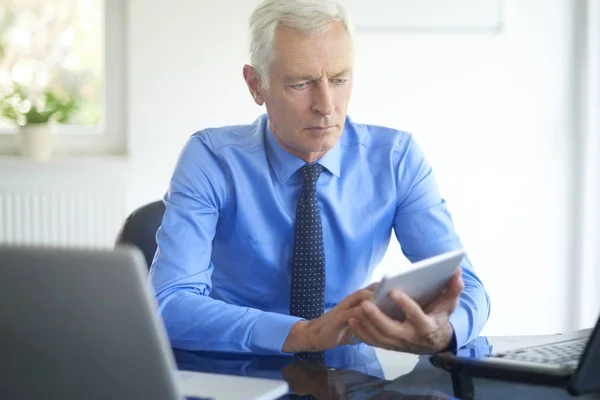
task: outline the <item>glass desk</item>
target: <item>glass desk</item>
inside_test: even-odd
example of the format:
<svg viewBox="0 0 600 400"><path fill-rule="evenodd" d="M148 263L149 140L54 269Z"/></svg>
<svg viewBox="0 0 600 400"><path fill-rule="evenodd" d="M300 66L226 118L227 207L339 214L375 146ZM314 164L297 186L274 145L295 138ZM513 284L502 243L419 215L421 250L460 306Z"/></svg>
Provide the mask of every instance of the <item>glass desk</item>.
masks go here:
<svg viewBox="0 0 600 400"><path fill-rule="evenodd" d="M431 366L428 357L376 349L364 344L352 346L342 346L325 352L325 364L315 364L285 356L244 355L213 352L198 352L173 349L179 370L196 371L286 380L291 392L281 399L347 399L351 400L376 399L436 400L449 399L508 399L512 400L529 399L573 399L566 391L561 389L513 383L484 379L474 379L452 376L448 372ZM548 341L552 336L526 336L522 337L480 337L469 344L463 351L487 353L492 350L503 350ZM580 398L600 400L600 394ZM240 399L243 399L243 388L240 388Z"/></svg>

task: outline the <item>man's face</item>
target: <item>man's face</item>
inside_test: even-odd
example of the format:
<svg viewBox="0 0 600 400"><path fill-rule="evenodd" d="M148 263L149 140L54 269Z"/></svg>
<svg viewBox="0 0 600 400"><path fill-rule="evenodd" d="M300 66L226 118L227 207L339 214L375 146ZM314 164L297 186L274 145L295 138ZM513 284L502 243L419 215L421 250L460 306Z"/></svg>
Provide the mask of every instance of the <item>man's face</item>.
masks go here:
<svg viewBox="0 0 600 400"><path fill-rule="evenodd" d="M353 55L352 41L343 24L336 22L327 33L305 36L292 29L284 27L277 30L275 38L275 59L271 65L269 90L261 92L267 109L272 130L279 144L291 153L309 162L315 161L334 146L342 134L348 105L352 91Z"/></svg>

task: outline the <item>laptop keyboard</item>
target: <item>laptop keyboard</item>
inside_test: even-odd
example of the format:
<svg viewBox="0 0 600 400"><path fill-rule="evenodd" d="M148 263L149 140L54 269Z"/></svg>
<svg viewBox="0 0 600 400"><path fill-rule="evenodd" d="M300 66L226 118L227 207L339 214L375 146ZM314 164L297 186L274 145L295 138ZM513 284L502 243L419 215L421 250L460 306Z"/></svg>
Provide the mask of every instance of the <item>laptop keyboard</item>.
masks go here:
<svg viewBox="0 0 600 400"><path fill-rule="evenodd" d="M549 364L561 364L576 367L587 343L588 338L579 338L579 339L527 348L509 351L494 356L506 359L531 362Z"/></svg>

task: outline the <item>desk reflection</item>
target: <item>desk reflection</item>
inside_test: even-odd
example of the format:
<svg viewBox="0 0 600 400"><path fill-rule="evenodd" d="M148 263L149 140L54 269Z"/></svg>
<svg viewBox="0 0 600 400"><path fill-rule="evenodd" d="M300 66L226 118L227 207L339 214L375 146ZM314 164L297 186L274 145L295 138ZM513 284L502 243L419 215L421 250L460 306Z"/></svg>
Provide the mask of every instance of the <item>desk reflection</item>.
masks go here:
<svg viewBox="0 0 600 400"><path fill-rule="evenodd" d="M426 384L417 390L411 389L405 392L391 381L384 379L383 369L373 348L364 344L353 346L342 346L325 352L325 364L319 364L284 356L263 356L208 352L195 352L175 349L174 353L179 369L196 371L284 380L288 382L291 392L281 399L338 399L361 400L365 399L446 400L454 398L438 390L429 390Z"/></svg>

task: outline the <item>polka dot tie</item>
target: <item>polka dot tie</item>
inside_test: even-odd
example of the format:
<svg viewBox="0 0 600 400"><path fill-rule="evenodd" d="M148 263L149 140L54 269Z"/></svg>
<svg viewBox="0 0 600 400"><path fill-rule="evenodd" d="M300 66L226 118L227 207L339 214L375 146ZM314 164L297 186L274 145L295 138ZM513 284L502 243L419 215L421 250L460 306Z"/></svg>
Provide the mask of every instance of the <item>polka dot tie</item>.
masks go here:
<svg viewBox="0 0 600 400"><path fill-rule="evenodd" d="M308 164L300 169L304 178L300 197L298 202L295 225L295 238L292 265L292 277L290 311L290 315L296 316L309 320L317 318L324 313L325 259L321 219L316 194L316 184L323 167L319 164ZM315 362L324 362L324 352L305 352L303 353L296 353L295 357Z"/></svg>

